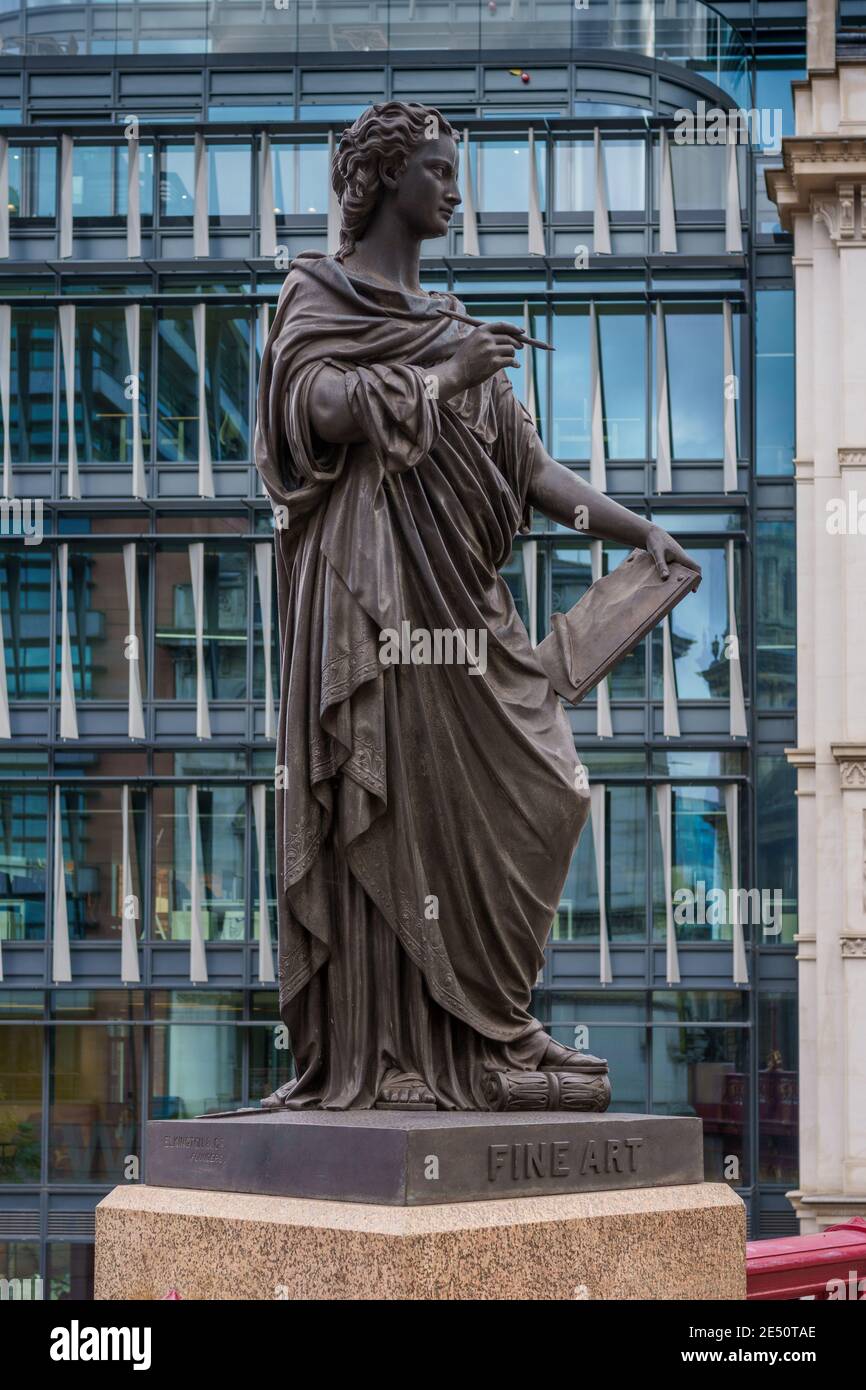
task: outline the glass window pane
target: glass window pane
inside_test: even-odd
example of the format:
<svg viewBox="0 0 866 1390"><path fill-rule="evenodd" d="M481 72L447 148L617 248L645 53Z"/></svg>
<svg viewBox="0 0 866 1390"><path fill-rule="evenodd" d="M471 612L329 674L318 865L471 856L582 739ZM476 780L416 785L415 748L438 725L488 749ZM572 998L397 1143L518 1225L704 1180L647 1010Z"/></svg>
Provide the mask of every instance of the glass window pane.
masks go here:
<svg viewBox="0 0 866 1390"><path fill-rule="evenodd" d="M9 194L10 216L54 218L56 209L56 177L57 157L56 146L51 144L29 147L9 146Z"/></svg>
<svg viewBox="0 0 866 1390"><path fill-rule="evenodd" d="M250 323L247 311L208 305L206 318L205 381L207 396L211 456L214 462L249 459Z"/></svg>
<svg viewBox="0 0 866 1390"><path fill-rule="evenodd" d="M748 1166L748 1030L744 1028L657 1027L652 1028L652 1108L654 1113L697 1116L703 1120L705 1179L714 1182L729 1181L732 1186L744 1186L750 1181Z"/></svg>
<svg viewBox="0 0 866 1390"><path fill-rule="evenodd" d="M41 1170L41 1150L43 1027L39 1024L20 1024L0 1023L0 1184L15 1183L39 1184Z"/></svg>
<svg viewBox="0 0 866 1390"><path fill-rule="evenodd" d="M675 459L720 460L723 456L723 368L722 315L719 310L700 310L668 304L664 309L673 455Z"/></svg>
<svg viewBox="0 0 866 1390"><path fill-rule="evenodd" d="M187 1119L210 1111L235 1109L242 1105L242 1030L234 1025L182 1024L155 1025L152 1030L150 1118Z"/></svg>
<svg viewBox="0 0 866 1390"><path fill-rule="evenodd" d="M9 1300L40 1300L44 1298L44 1283L41 1271L40 1247L36 1242L14 1241L0 1241L0 1279L9 1280Z"/></svg>
<svg viewBox="0 0 866 1390"><path fill-rule="evenodd" d="M293 144L273 143L272 148L275 210L278 216L301 214L325 214L327 210L329 180L328 161L328 148L326 144Z"/></svg>
<svg viewBox="0 0 866 1390"><path fill-rule="evenodd" d="M0 790L0 938L7 940L41 940L45 932L45 904L48 803L46 792L8 787Z"/></svg>
<svg viewBox="0 0 866 1390"><path fill-rule="evenodd" d="M114 174L115 152L112 146L87 146L75 141L73 148L72 173L72 204L73 216L86 218L109 217L115 215L114 196Z"/></svg>
<svg viewBox="0 0 866 1390"><path fill-rule="evenodd" d="M732 916L728 896L731 883L730 851L723 789L711 786L674 786L672 790L672 888L675 930L679 941L728 941L732 939ZM657 939L665 937L666 927L662 849L655 795L653 801L653 847L654 931Z"/></svg>
<svg viewBox="0 0 866 1390"><path fill-rule="evenodd" d="M126 700L128 694L129 672L124 646L128 625L128 612L123 555L121 550L84 550L69 544L67 569L68 621L75 693L77 698ZM58 582L56 598L57 612L56 624L55 693L59 699L61 688L61 591Z"/></svg>
<svg viewBox="0 0 866 1390"><path fill-rule="evenodd" d="M124 910L122 864L123 840L122 789L119 785L102 787L64 788L61 793L61 817L69 931L72 940L119 940ZM145 815L145 792L130 789L129 847L132 882L128 889L138 903L137 930L142 930L141 902L143 885L140 871L144 861Z"/></svg>
<svg viewBox="0 0 866 1390"><path fill-rule="evenodd" d="M645 143L642 139L630 140L603 139L602 146L609 211L613 213L622 212L643 212L645 204Z"/></svg>
<svg viewBox="0 0 866 1390"><path fill-rule="evenodd" d="M142 1028L128 1023L98 1023L59 1024L51 1030L49 1181L68 1182L118 1183L124 1179L124 1168L129 1157L142 1154L139 1119L142 1042Z"/></svg>
<svg viewBox="0 0 866 1390"><path fill-rule="evenodd" d="M591 140L575 141L555 141L554 146L555 211L566 211L584 212L592 211L595 201L595 177L594 146Z"/></svg>
<svg viewBox="0 0 866 1390"><path fill-rule="evenodd" d="M796 547L793 520L772 521L759 519L756 523L756 544L755 549L757 697L760 707L774 709L794 709L796 702Z"/></svg>
<svg viewBox="0 0 866 1390"><path fill-rule="evenodd" d="M768 895L773 908L772 930L762 930L762 942L766 945L793 942L797 929L797 853L796 772L782 753L760 755L757 760L756 803L757 849L757 883ZM777 931L778 919L775 910L781 901L781 931Z"/></svg>
<svg viewBox="0 0 866 1390"><path fill-rule="evenodd" d="M553 315L553 345L555 349L551 363L553 396L552 453L560 461L582 460L590 458L590 357L589 314L558 312Z"/></svg>
<svg viewBox="0 0 866 1390"><path fill-rule="evenodd" d="M613 460L643 458L646 454L646 319L643 311L623 306L608 306L600 309L598 316L604 423L607 457Z"/></svg>
<svg viewBox="0 0 866 1390"><path fill-rule="evenodd" d="M52 460L52 416L54 373L55 314L53 310L33 308L14 304L11 316L11 388L10 393L11 415L10 441L12 461L16 463L46 463Z"/></svg>
<svg viewBox="0 0 866 1390"><path fill-rule="evenodd" d="M160 461L197 462L199 437L198 372L192 307L179 307L159 312L158 327L157 413L157 450Z"/></svg>
<svg viewBox="0 0 866 1390"><path fill-rule="evenodd" d="M48 1282L48 1297L53 1301L89 1301L93 1299L94 1270L94 1244L87 1242L62 1242L52 1241L47 1244Z"/></svg>
<svg viewBox="0 0 866 1390"><path fill-rule="evenodd" d="M35 555L28 547L0 550L0 611L2 615L7 687L9 700L47 698L49 682L50 594L51 571L49 555Z"/></svg>
<svg viewBox="0 0 866 1390"><path fill-rule="evenodd" d="M791 475L793 470L795 418L794 307L792 290L758 291L756 298L756 380L755 401L756 423L756 473L769 475Z"/></svg>
<svg viewBox="0 0 866 1390"><path fill-rule="evenodd" d="M476 207L478 211L501 212L527 211L529 191L529 148L526 139L503 141L486 140L473 143L471 149L476 192ZM536 138L535 150L540 206L544 208L544 142Z"/></svg>
<svg viewBox="0 0 866 1390"><path fill-rule="evenodd" d="M195 189L194 183L195 158L193 145L170 145L162 148L160 156L160 209L162 217L183 217L191 220L194 214Z"/></svg>
<svg viewBox="0 0 866 1390"><path fill-rule="evenodd" d="M76 316L76 440L79 462L117 462L129 464L132 460L132 413L136 405L130 398L130 360L125 317L123 307L101 306L97 308L79 306ZM141 422L143 446L146 458L149 449L149 407L147 391L151 345L152 313L145 307L140 316L140 365L137 406ZM66 453L68 421L65 406L61 416L60 443L61 456Z"/></svg>
<svg viewBox="0 0 866 1390"><path fill-rule="evenodd" d="M142 219L152 219L153 211L154 177L155 159L153 146L143 141L139 146L139 208ZM125 143L116 151L117 163L116 204L118 215L126 216L128 210L129 146Z"/></svg>
<svg viewBox="0 0 866 1390"><path fill-rule="evenodd" d="M796 1184L798 1179L798 1053L797 998L795 994L769 994L761 992L758 996L758 1182Z"/></svg>
<svg viewBox="0 0 866 1390"><path fill-rule="evenodd" d="M726 207L726 193L728 148L724 145L678 144L674 138L669 143L675 207L678 213L688 211L707 211L720 213Z"/></svg>
<svg viewBox="0 0 866 1390"><path fill-rule="evenodd" d="M210 143L207 148L209 173L208 188L209 214L216 217L231 216L249 217L251 201L251 154L249 144L214 145Z"/></svg>
<svg viewBox="0 0 866 1390"><path fill-rule="evenodd" d="M245 699L246 693L248 558L245 550L224 550L206 547L204 554L204 624L205 668L208 697L215 699ZM157 592L155 695L157 699L196 699L195 613L188 550L160 549L157 558Z"/></svg>
<svg viewBox="0 0 866 1390"><path fill-rule="evenodd" d="M245 787L227 787L198 784L198 864L202 932L205 940L244 940L245 869ZM162 939L189 941L191 936L190 830L187 786L156 787L154 795L155 855L154 937Z"/></svg>
<svg viewBox="0 0 866 1390"><path fill-rule="evenodd" d="M701 587L675 608L670 616L671 642L674 660L677 697L683 700L730 699L730 666L726 651L726 638L728 631L727 560L725 551L719 547L690 547L701 563L703 575ZM653 690L655 700L663 696L663 634L661 626L653 630ZM738 628L740 651L746 650L741 624Z"/></svg>

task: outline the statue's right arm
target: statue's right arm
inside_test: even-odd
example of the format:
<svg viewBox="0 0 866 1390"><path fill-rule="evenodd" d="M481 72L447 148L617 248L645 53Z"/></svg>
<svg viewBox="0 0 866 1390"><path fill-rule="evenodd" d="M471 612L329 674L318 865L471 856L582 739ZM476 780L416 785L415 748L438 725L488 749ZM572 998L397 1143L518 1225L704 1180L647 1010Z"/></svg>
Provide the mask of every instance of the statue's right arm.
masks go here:
<svg viewBox="0 0 866 1390"><path fill-rule="evenodd" d="M450 358L436 366L424 368L425 377L434 376L438 379L437 399L444 401L489 378L502 368L515 365L515 348L518 344L519 330L509 323L494 323L479 328L463 338ZM364 438L350 408L344 374L336 368L324 366L316 375L309 397L310 420L314 431L323 442L336 445L362 442Z"/></svg>

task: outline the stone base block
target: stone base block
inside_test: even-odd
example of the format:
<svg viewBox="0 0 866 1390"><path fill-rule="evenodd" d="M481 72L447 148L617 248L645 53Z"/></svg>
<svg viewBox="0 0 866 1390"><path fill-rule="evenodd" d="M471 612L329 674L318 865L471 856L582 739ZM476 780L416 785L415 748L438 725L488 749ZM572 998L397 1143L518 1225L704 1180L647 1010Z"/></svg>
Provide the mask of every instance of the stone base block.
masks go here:
<svg viewBox="0 0 866 1390"><path fill-rule="evenodd" d="M144 1186L117 1187L96 1208L96 1299L161 1299L174 1288L182 1299L211 1300L526 1300L740 1299L745 1297L745 1210L741 1199L725 1185L702 1183L681 1186L404 1207Z"/></svg>

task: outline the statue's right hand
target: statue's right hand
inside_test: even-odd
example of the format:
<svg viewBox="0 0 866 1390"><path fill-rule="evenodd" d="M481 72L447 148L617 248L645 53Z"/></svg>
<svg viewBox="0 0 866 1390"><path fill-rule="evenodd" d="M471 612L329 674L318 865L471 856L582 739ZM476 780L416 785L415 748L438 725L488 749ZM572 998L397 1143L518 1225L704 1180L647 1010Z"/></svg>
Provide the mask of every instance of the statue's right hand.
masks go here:
<svg viewBox="0 0 866 1390"><path fill-rule="evenodd" d="M493 376L501 369L517 365L516 350L523 345L521 330L509 322L494 322L476 328L460 341L459 345L440 371L440 375L451 389L448 394L459 392L481 383Z"/></svg>

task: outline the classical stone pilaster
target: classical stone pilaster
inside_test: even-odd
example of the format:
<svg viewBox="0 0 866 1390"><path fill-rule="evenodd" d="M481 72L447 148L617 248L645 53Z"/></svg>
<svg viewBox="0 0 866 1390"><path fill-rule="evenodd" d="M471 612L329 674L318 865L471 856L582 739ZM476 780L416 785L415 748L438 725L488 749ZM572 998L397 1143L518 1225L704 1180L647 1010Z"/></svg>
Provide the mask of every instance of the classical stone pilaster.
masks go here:
<svg viewBox="0 0 866 1390"><path fill-rule="evenodd" d="M787 754L797 773L799 855L800 1189L790 1195L806 1232L866 1208L866 702L866 643L862 638L866 585L866 296L866 63L835 59L835 6L831 0L808 0L808 79L794 84L796 134L783 142L783 167L766 175L784 226L793 232L795 249L797 396L798 746Z"/></svg>

